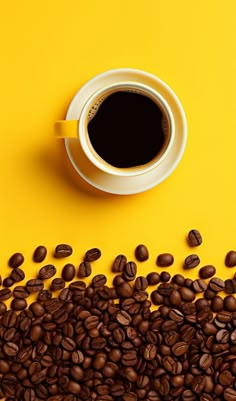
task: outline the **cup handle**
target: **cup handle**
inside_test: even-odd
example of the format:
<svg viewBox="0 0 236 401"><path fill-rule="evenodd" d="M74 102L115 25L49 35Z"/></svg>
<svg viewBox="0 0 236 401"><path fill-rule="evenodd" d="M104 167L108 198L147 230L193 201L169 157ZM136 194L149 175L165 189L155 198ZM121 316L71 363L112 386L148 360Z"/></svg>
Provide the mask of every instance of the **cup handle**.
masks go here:
<svg viewBox="0 0 236 401"><path fill-rule="evenodd" d="M55 123L55 134L57 138L77 138L78 136L78 125L79 121L77 120L60 120Z"/></svg>

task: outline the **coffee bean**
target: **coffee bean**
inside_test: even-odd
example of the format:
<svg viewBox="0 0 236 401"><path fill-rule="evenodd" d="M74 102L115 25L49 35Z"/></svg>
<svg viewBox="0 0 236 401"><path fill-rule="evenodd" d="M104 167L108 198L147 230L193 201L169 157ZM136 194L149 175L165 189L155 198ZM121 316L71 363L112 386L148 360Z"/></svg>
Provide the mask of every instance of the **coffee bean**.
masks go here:
<svg viewBox="0 0 236 401"><path fill-rule="evenodd" d="M225 265L228 267L235 267L236 265L236 251L232 251L232 250L228 252L225 257Z"/></svg>
<svg viewBox="0 0 236 401"><path fill-rule="evenodd" d="M235 390L231 388L226 388L224 391L223 396L225 401L236 401L236 388Z"/></svg>
<svg viewBox="0 0 236 401"><path fill-rule="evenodd" d="M26 288L29 293L32 293L40 291L43 289L43 282L39 279L32 279L28 280L26 284Z"/></svg>
<svg viewBox="0 0 236 401"><path fill-rule="evenodd" d="M139 291L140 290L145 291L148 286L148 282L146 278L142 276L140 276L136 278L134 285L135 289Z"/></svg>
<svg viewBox="0 0 236 401"><path fill-rule="evenodd" d="M116 273L119 272L123 272L125 266L127 262L127 259L125 255L121 254L117 256L114 261L112 267L112 272Z"/></svg>
<svg viewBox="0 0 236 401"><path fill-rule="evenodd" d="M223 299L219 296L216 296L212 299L211 304L211 308L213 312L217 312L222 311L224 307L224 303Z"/></svg>
<svg viewBox="0 0 236 401"><path fill-rule="evenodd" d="M42 280L48 279L52 277L56 274L56 269L54 265L50 264L44 266L39 270L38 277L41 281Z"/></svg>
<svg viewBox="0 0 236 401"><path fill-rule="evenodd" d="M60 244L56 246L54 254L55 258L62 258L67 257L71 255L73 251L71 246L67 244Z"/></svg>
<svg viewBox="0 0 236 401"><path fill-rule="evenodd" d="M172 347L172 351L174 355L178 357L179 356L186 354L186 353L188 350L188 344L186 342L182 341L183 342L176 342Z"/></svg>
<svg viewBox="0 0 236 401"><path fill-rule="evenodd" d="M196 293L200 293L205 291L207 289L207 285L203 279L198 279L194 280L192 284L192 288Z"/></svg>
<svg viewBox="0 0 236 401"><path fill-rule="evenodd" d="M10 298L12 294L11 290L7 288L0 290L0 301L2 301L6 300Z"/></svg>
<svg viewBox="0 0 236 401"><path fill-rule="evenodd" d="M200 368L205 371L212 366L212 358L211 354L205 353L200 357L199 364Z"/></svg>
<svg viewBox="0 0 236 401"><path fill-rule="evenodd" d="M169 273L165 271L163 271L162 273L161 271L160 278L161 282L167 282L169 281L171 277Z"/></svg>
<svg viewBox="0 0 236 401"><path fill-rule="evenodd" d="M25 274L23 270L19 268L14 268L11 273L11 278L14 282L18 282L22 281L25 277Z"/></svg>
<svg viewBox="0 0 236 401"><path fill-rule="evenodd" d="M52 293L50 291L46 290L40 290L37 297L37 301L42 302L43 302L52 298Z"/></svg>
<svg viewBox="0 0 236 401"><path fill-rule="evenodd" d="M172 282L178 285L179 286L183 286L185 283L185 279L181 274L177 274L172 277Z"/></svg>
<svg viewBox="0 0 236 401"><path fill-rule="evenodd" d="M205 265L207 266L203 266L199 271L199 275L201 279L205 279L210 278L216 274L216 270L214 266L212 265Z"/></svg>
<svg viewBox="0 0 236 401"><path fill-rule="evenodd" d="M3 281L2 285L5 287L9 288L10 287L14 284L14 280L10 277L6 277Z"/></svg>
<svg viewBox="0 0 236 401"><path fill-rule="evenodd" d="M92 271L92 268L90 262L86 261L82 262L81 262L79 266L78 273L78 277L81 278L87 277L91 275Z"/></svg>
<svg viewBox="0 0 236 401"><path fill-rule="evenodd" d="M47 254L47 250L45 246L39 245L41 246L38 246L35 250L33 254L33 261L37 263L43 262Z"/></svg>
<svg viewBox="0 0 236 401"><path fill-rule="evenodd" d="M101 257L101 253L100 249L96 248L91 248L93 249L90 249L86 252L84 257L84 261L88 262L92 262L97 260Z"/></svg>
<svg viewBox="0 0 236 401"><path fill-rule="evenodd" d="M18 344L16 344L12 342L6 342L3 346L3 351L8 358L8 356L12 357L16 355L18 353L19 349L17 345Z"/></svg>
<svg viewBox="0 0 236 401"><path fill-rule="evenodd" d="M225 289L224 291L228 294L235 294L236 292L236 280L234 279L226 279L225 282Z"/></svg>
<svg viewBox="0 0 236 401"><path fill-rule="evenodd" d="M27 298L29 295L29 293L24 286L16 286L13 291L13 296L16 298Z"/></svg>
<svg viewBox="0 0 236 401"><path fill-rule="evenodd" d="M185 270L187 269L191 269L199 265L200 261L200 260L197 254L192 254L186 257L184 262L184 266L183 266Z"/></svg>
<svg viewBox="0 0 236 401"><path fill-rule="evenodd" d="M200 233L197 229L193 229L189 231L188 236L188 242L191 247L193 247L201 245L202 241L202 237Z"/></svg>
<svg viewBox="0 0 236 401"><path fill-rule="evenodd" d="M106 284L107 280L106 276L102 274L99 274L93 277L91 285L95 288L98 288L104 286Z"/></svg>
<svg viewBox="0 0 236 401"><path fill-rule="evenodd" d="M18 253L14 253L10 258L8 263L9 267L14 268L16 268L23 264L24 260L24 257L22 253L16 252Z"/></svg>
<svg viewBox="0 0 236 401"><path fill-rule="evenodd" d="M125 280L129 281L133 281L135 279L137 272L137 266L135 262L129 261L131 262L126 263L125 267L124 268L122 276Z"/></svg>
<svg viewBox="0 0 236 401"><path fill-rule="evenodd" d="M55 291L63 289L65 286L65 282L63 278L56 278L52 280L50 288L51 291Z"/></svg>
<svg viewBox="0 0 236 401"><path fill-rule="evenodd" d="M227 311L232 312L236 312L236 299L233 295L229 295L224 298L224 306Z"/></svg>
<svg viewBox="0 0 236 401"><path fill-rule="evenodd" d="M122 325L127 326L130 324L131 320L132 320L130 315L125 311L121 311L119 312L118 312L116 316L116 320Z"/></svg>
<svg viewBox="0 0 236 401"><path fill-rule="evenodd" d="M4 314L6 312L7 308L5 304L4 303L0 301L0 316Z"/></svg>
<svg viewBox="0 0 236 401"><path fill-rule="evenodd" d="M153 344L150 344L146 345L146 346L144 350L144 356L145 360L153 360L156 356L157 351L157 347Z"/></svg>
<svg viewBox="0 0 236 401"><path fill-rule="evenodd" d="M174 258L172 254L168 253L163 253L159 255L158 256L156 262L158 266L163 267L167 267L173 264L174 262Z"/></svg>
<svg viewBox="0 0 236 401"><path fill-rule="evenodd" d="M149 254L148 250L146 246L142 244L141 244L137 246L135 250L135 256L137 260L141 262L145 261L149 258Z"/></svg>
<svg viewBox="0 0 236 401"><path fill-rule="evenodd" d="M64 280L64 281L68 282L73 280L75 276L75 266L73 264L69 263L65 265L62 270L62 277Z"/></svg>
<svg viewBox="0 0 236 401"><path fill-rule="evenodd" d="M195 293L193 291L186 287L181 287L179 290L182 300L188 302L192 302L195 298Z"/></svg>
<svg viewBox="0 0 236 401"><path fill-rule="evenodd" d="M152 272L148 274L147 277L146 276L149 285L155 285L159 283L160 281L160 276L159 274L155 272Z"/></svg>
<svg viewBox="0 0 236 401"><path fill-rule="evenodd" d="M27 307L27 303L24 298L14 298L11 303L11 306L12 310L18 311L23 310Z"/></svg>
<svg viewBox="0 0 236 401"><path fill-rule="evenodd" d="M219 278L214 277L214 278L211 279L209 283L209 289L215 292L219 292L224 290L225 286L225 284L223 280Z"/></svg>

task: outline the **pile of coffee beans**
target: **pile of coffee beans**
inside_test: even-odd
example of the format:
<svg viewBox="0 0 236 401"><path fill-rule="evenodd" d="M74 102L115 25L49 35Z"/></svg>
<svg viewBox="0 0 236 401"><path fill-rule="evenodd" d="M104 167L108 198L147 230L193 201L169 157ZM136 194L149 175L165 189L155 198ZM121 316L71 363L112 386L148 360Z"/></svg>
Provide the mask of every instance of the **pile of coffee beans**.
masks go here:
<svg viewBox="0 0 236 401"><path fill-rule="evenodd" d="M198 279L193 280L180 274L171 274L165 270L158 272L155 268L146 275L136 275L139 267L135 261L128 261L125 255L121 254L116 257L111 267L114 274L113 285L108 285L105 274L94 275L88 285L82 279L92 274L92 263L102 256L98 247L86 251L83 261L77 267L70 263L65 264L60 277L55 277L58 269L52 264L46 264L38 270L37 278L29 278L25 285L16 284L25 277L21 266L24 261L23 254L17 253L10 258L11 275L3 280L3 287L0 291L0 398L9 401L140 401L207 401L236 401L236 297L236 274L226 280L216 276L216 268L212 265L200 266ZM73 254L72 246L61 244L55 248L55 258L64 258ZM134 252L137 261L142 263L150 257L146 245L140 244ZM169 267L174 261L173 256L167 252L157 256L157 266ZM202 244L202 238L198 230L191 230L188 236L189 245L194 247ZM44 262L47 253L46 248L40 245L33 254L34 263ZM198 265L196 255L192 253L184 262L184 269L194 268ZM230 251L226 256L225 263L229 268L236 265L235 251ZM4 303L11 298L10 309ZM49 289L45 284L47 279L51 280Z"/></svg>

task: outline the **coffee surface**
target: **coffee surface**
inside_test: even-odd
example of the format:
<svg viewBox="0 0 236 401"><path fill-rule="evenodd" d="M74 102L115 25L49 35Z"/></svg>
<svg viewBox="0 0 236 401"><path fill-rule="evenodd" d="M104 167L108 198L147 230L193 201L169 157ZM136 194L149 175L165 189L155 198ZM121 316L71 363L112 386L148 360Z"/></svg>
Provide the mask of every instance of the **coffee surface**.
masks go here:
<svg viewBox="0 0 236 401"><path fill-rule="evenodd" d="M125 168L143 165L151 161L160 151L164 144L165 134L162 125L163 113L155 102L149 98L143 95L126 91L120 91L112 94L107 97L100 106L96 114L88 125L88 132L91 143L93 147L100 157L113 166L120 168Z"/></svg>

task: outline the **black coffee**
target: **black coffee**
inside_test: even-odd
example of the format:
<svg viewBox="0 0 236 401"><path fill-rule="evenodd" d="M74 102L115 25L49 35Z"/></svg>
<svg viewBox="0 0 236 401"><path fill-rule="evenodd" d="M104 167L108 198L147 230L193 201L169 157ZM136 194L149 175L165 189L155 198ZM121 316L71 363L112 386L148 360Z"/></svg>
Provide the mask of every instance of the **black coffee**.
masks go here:
<svg viewBox="0 0 236 401"><path fill-rule="evenodd" d="M149 162L159 153L163 146L165 137L165 133L163 127L163 114L161 110L155 102L149 98L143 95L126 91L119 91L108 96L101 104L96 114L90 121L88 125L88 132L91 143L96 152L107 162L115 167L124 168L143 165Z"/></svg>

